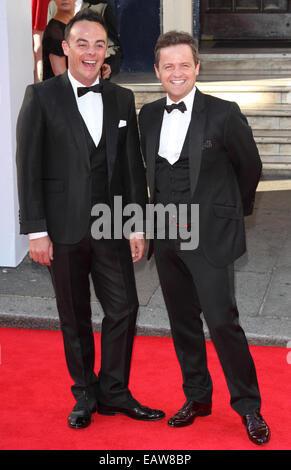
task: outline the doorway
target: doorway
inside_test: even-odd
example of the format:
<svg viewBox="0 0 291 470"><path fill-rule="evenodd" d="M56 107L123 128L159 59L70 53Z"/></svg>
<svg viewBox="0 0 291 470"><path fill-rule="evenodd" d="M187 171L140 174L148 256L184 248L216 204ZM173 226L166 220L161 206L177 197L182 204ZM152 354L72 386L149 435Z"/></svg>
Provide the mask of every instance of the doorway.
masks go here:
<svg viewBox="0 0 291 470"><path fill-rule="evenodd" d="M160 33L160 0L148 0L144 1L130 0L111 0L111 4L115 7L115 11L116 15L119 33L124 55L121 72L153 72L154 56L154 46Z"/></svg>

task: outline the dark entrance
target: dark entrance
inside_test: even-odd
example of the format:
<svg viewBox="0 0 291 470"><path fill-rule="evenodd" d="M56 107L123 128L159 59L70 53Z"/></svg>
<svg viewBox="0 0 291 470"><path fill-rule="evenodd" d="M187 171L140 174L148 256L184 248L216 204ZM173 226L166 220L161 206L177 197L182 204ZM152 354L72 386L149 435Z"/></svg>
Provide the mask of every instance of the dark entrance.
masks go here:
<svg viewBox="0 0 291 470"><path fill-rule="evenodd" d="M109 0L115 11L119 33L124 55L121 71L126 72L153 72L154 56L154 46L160 33L160 0Z"/></svg>
<svg viewBox="0 0 291 470"><path fill-rule="evenodd" d="M230 42L234 45L238 46L246 43L247 48L252 41L255 47L268 43L269 47L276 47L276 45L290 47L291 43L291 0L201 0L200 11L201 11L200 20L201 41L210 40L218 42L218 46L223 46Z"/></svg>

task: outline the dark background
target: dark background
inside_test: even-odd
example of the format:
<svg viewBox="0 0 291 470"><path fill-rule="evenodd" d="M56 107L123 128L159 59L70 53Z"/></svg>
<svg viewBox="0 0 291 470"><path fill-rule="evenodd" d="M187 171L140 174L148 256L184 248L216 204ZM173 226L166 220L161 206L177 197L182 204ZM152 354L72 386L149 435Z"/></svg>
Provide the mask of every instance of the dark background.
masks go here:
<svg viewBox="0 0 291 470"><path fill-rule="evenodd" d="M153 71L154 57L154 47L157 39L160 33L160 0L108 0L115 12L119 33L124 55L121 71L126 72L149 72Z"/></svg>

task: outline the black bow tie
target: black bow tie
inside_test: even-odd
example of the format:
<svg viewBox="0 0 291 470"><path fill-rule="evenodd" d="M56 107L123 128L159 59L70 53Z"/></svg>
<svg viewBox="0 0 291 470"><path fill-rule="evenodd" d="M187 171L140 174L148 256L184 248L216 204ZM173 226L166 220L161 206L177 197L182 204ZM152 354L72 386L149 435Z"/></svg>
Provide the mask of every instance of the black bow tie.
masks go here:
<svg viewBox="0 0 291 470"><path fill-rule="evenodd" d="M80 97L91 91L97 93L101 93L103 89L103 88L102 84L98 84L88 87L78 87L77 90L78 97Z"/></svg>
<svg viewBox="0 0 291 470"><path fill-rule="evenodd" d="M182 100L179 104L174 103L170 105L165 105L165 108L168 113L170 113L175 109L176 109L180 110L183 114L187 109L185 104Z"/></svg>

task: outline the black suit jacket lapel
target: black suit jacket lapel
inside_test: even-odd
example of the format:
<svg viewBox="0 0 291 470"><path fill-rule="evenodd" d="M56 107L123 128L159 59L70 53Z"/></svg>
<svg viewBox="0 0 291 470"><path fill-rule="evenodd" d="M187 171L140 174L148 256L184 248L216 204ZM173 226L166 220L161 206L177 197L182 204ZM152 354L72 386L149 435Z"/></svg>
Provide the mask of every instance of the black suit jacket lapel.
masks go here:
<svg viewBox="0 0 291 470"><path fill-rule="evenodd" d="M60 92L59 101L66 115L66 120L71 129L70 136L70 141L73 145L76 150L76 155L83 155L86 164L90 169L90 159L88 147L86 139L84 126L82 118L80 114L74 93L73 89L69 80L67 72L66 72L60 76L61 85Z"/></svg>
<svg viewBox="0 0 291 470"><path fill-rule="evenodd" d="M90 158L85 133L83 121L78 109L74 93L66 72L61 77L62 89L60 95L60 99L63 104L63 108L66 113L66 119L71 128L75 146L79 155L83 155L88 166L90 169ZM110 182L111 180L114 164L117 152L118 128L119 119L117 110L118 106L115 90L113 90L110 83L103 81L103 94L102 92L104 121L103 125L105 130L107 154L108 166L108 177Z"/></svg>
<svg viewBox="0 0 291 470"><path fill-rule="evenodd" d="M204 129L206 121L206 117L205 98L203 94L197 89L196 89L192 114L189 131L189 161L190 179L190 183L191 197L192 197L196 188L200 171L202 152L202 148L204 132Z"/></svg>
<svg viewBox="0 0 291 470"><path fill-rule="evenodd" d="M161 129L164 111L164 106L166 103L166 98L164 98L155 103L155 106L150 116L151 121L148 125L147 133L146 146L146 155L148 156L147 165L147 176L149 184L150 199L153 203L154 192L155 174L155 164L157 156Z"/></svg>
<svg viewBox="0 0 291 470"><path fill-rule="evenodd" d="M104 112L104 127L106 139L106 143L108 166L108 174L109 182L111 181L114 165L117 153L118 133L119 115L118 110L118 106L116 94L114 89L112 89L111 84L103 80L103 95L102 93Z"/></svg>

